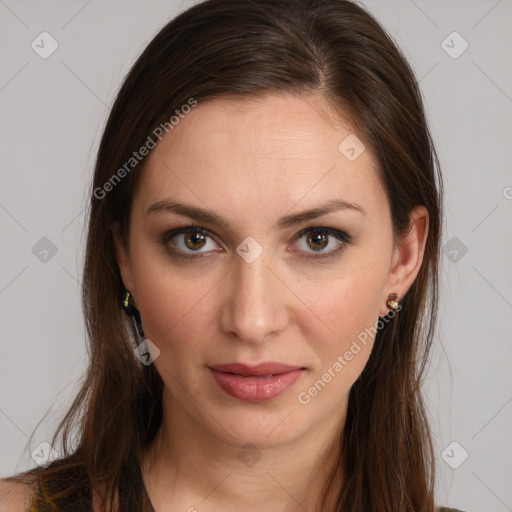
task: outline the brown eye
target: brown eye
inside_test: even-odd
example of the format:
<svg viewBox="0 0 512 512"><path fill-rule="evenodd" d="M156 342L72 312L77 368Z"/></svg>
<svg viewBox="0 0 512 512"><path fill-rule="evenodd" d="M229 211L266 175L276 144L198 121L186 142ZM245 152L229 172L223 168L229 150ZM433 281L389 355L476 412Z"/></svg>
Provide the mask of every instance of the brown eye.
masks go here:
<svg viewBox="0 0 512 512"><path fill-rule="evenodd" d="M303 253L305 258L316 257L324 257L333 256L343 249L346 245L350 244L352 240L351 236L343 231L334 228L322 227L314 227L303 230L297 237L297 248Z"/></svg>
<svg viewBox="0 0 512 512"><path fill-rule="evenodd" d="M206 236L198 232L189 231L186 232L184 240L186 245L189 249L195 250L200 249L206 244Z"/></svg>
<svg viewBox="0 0 512 512"><path fill-rule="evenodd" d="M161 242L172 255L189 259L207 257L213 253L222 250L212 237L211 233L204 228L192 225L187 225L169 231L162 236ZM352 237L345 232L334 228L324 227L313 227L305 229L295 237L297 248L303 258L316 258L334 256L342 251L348 245L352 243Z"/></svg>
<svg viewBox="0 0 512 512"><path fill-rule="evenodd" d="M322 233L316 232L318 233L312 233L307 236L307 242L310 247L315 250L321 250L325 248L329 243L328 236Z"/></svg>
<svg viewBox="0 0 512 512"><path fill-rule="evenodd" d="M177 256L194 258L195 257L204 257L208 253L215 251L218 247L211 235L209 231L203 228L191 225L187 225L169 231L163 235L161 242L171 253Z"/></svg>

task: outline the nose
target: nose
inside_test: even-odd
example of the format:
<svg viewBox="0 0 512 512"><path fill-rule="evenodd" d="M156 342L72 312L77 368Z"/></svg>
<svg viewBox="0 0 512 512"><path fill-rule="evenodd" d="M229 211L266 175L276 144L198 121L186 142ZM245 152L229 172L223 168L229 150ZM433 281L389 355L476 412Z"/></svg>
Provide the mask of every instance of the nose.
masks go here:
<svg viewBox="0 0 512 512"><path fill-rule="evenodd" d="M253 343L260 343L267 340L270 335L275 335L284 329L288 322L288 310L286 302L292 294L278 276L276 271L268 265L262 254L254 261L248 264L242 257L236 256L233 263L234 267L226 277L224 300L220 311L221 326L225 333L236 336L242 341Z"/></svg>

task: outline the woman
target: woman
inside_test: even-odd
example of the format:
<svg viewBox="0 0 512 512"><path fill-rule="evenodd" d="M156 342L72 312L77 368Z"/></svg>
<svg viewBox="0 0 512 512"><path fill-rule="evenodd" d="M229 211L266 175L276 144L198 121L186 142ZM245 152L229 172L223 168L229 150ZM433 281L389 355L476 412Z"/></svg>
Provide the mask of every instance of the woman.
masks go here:
<svg viewBox="0 0 512 512"><path fill-rule="evenodd" d="M218 510L435 512L433 446L420 389L437 316L439 242L442 222L442 180L417 84L404 57L372 16L356 4L343 0L208 0L189 9L164 26L139 57L122 85L103 133L92 186L83 294L91 357L84 384L52 440L62 433L64 456L47 465L3 481L3 510L21 510L28 500L32 511L211 511Z"/></svg>

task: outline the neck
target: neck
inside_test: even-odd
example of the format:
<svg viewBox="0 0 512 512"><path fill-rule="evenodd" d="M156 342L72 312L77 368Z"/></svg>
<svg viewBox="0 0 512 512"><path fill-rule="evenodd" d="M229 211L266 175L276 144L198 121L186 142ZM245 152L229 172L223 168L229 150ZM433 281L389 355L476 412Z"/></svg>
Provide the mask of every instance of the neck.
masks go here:
<svg viewBox="0 0 512 512"><path fill-rule="evenodd" d="M346 410L346 403L341 418L339 413L330 415L321 423L297 438L285 444L261 449L254 446L239 447L229 445L212 436L182 408L176 407L171 397L164 391L163 403L164 411L161 428L141 464L146 489L156 512L165 512L173 510L207 511L211 510L238 511L242 509L248 512L266 509L276 512L306 511L318 509L329 474L336 464L340 456L340 438ZM341 487L341 475L335 479L335 492Z"/></svg>

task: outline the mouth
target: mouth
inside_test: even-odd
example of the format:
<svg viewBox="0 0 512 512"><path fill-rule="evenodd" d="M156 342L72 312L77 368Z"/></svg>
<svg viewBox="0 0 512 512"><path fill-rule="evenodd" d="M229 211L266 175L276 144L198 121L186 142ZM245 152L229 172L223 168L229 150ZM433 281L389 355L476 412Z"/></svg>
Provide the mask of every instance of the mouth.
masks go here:
<svg viewBox="0 0 512 512"><path fill-rule="evenodd" d="M281 363L271 362L254 365L249 365L240 363L236 363L208 366L214 379L222 390L231 396L245 401L256 402L269 400L283 393L295 384L305 370L305 367L285 365Z"/></svg>

